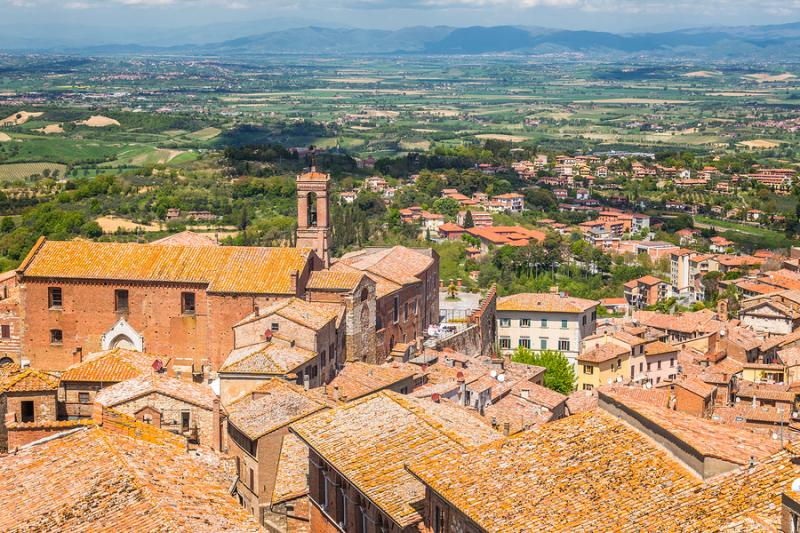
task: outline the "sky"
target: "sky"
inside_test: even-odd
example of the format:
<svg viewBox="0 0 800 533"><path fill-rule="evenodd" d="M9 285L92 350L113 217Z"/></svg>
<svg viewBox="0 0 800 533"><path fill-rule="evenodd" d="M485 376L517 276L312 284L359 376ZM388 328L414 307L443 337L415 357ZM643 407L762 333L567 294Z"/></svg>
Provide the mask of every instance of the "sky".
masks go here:
<svg viewBox="0 0 800 533"><path fill-rule="evenodd" d="M622 32L662 31L679 28L720 25L778 24L800 20L800 0L407 0L0 0L0 26L15 25L19 28L34 25L92 26L97 25L126 28L146 26L161 28L173 28L220 23L251 22L266 19L279 19L272 24L292 26L309 22L321 25L390 29L416 25L444 25L459 26L508 24ZM266 31L276 28L266 25Z"/></svg>

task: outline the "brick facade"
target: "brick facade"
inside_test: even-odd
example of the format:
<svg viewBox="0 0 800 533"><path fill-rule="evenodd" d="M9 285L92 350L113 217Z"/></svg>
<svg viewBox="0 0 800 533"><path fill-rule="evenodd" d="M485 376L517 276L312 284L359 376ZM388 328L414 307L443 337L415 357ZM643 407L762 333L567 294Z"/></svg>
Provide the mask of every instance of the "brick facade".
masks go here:
<svg viewBox="0 0 800 533"><path fill-rule="evenodd" d="M232 326L254 310L255 305L264 307L286 296L276 295L216 294L207 292L203 285L66 280L48 280L30 279L20 289L22 316L25 326L22 351L34 367L51 370L64 370L72 361L72 355L79 347L84 353L98 351L110 347L103 345L103 336L123 317L143 339L144 349L152 353L166 353L178 358L187 359L197 365L209 364L217 369L233 346ZM50 309L48 302L48 287L61 287L63 303L60 309ZM185 292L194 292L196 312L191 315L182 312L181 294ZM128 290L128 311L119 313L115 308L115 290ZM310 261L298 282L301 289L310 272ZM61 330L61 342L51 342L51 330Z"/></svg>

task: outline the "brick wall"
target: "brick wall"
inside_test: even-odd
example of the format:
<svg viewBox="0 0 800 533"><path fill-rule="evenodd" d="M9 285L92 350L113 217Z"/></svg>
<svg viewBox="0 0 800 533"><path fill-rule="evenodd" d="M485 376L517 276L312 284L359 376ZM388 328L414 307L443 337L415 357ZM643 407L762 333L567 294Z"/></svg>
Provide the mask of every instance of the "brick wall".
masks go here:
<svg viewBox="0 0 800 533"><path fill-rule="evenodd" d="M44 438L77 428L83 426L90 425L93 421L64 421L53 423L21 423L17 422L9 424L8 429L7 449L1 451L12 451L26 445Z"/></svg>
<svg viewBox="0 0 800 533"><path fill-rule="evenodd" d="M26 280L20 291L22 314L25 326L22 342L22 353L31 359L32 366L43 369L62 370L72 363L72 354L78 346L86 353L102 350L101 338L120 318L124 318L143 337L145 351L192 359L197 365L209 362L217 369L233 346L232 326L253 311L254 305L264 306L286 296L219 295L206 293L204 285L189 285L146 283L123 283L80 281L54 281ZM63 309L51 311L48 307L48 287L62 288ZM181 305L181 292L195 292L196 315L183 315ZM128 289L129 309L125 314L115 311L115 289ZM53 328L63 331L63 343L56 345L51 344L50 332Z"/></svg>

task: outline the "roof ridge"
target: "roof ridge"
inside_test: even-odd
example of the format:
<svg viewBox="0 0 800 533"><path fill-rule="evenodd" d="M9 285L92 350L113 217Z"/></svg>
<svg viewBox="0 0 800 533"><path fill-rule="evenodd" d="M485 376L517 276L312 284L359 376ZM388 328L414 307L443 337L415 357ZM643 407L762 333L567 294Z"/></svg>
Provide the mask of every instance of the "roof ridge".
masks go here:
<svg viewBox="0 0 800 533"><path fill-rule="evenodd" d="M389 391L383 390L376 393L383 395L396 403L402 408L408 411L416 416L431 428L458 445L463 450L471 448L460 440L455 433L444 428L443 424L431 420L426 410L412 402L408 402L397 393L389 394Z"/></svg>

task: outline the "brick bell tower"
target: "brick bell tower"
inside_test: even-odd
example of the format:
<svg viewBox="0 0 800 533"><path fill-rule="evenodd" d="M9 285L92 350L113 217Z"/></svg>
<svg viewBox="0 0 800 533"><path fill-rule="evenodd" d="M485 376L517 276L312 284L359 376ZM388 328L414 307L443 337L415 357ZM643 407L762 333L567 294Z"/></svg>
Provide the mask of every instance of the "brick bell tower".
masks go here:
<svg viewBox="0 0 800 533"><path fill-rule="evenodd" d="M330 254L331 236L329 200L330 184L330 175L319 172L312 166L309 172L303 173L297 177L298 219L296 247L313 249L321 260L323 268L328 268L330 264Z"/></svg>

